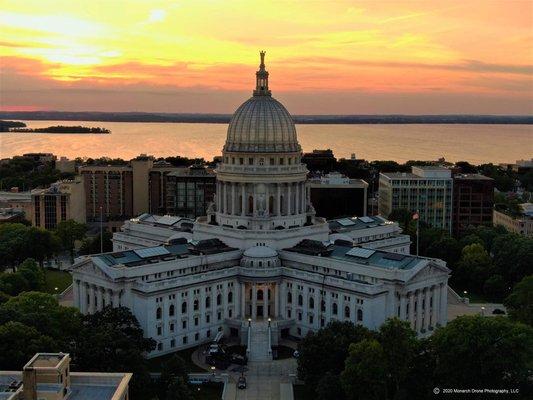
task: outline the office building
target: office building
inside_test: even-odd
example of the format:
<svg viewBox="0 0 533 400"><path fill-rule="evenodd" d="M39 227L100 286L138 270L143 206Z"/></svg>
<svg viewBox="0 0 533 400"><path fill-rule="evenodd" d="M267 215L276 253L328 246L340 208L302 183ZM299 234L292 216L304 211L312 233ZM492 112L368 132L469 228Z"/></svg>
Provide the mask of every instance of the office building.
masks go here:
<svg viewBox="0 0 533 400"><path fill-rule="evenodd" d="M503 226L510 232L511 232L526 236L533 237L533 203L525 203L519 205L520 209L520 214L514 215L506 211L494 210L493 215L493 224L496 226Z"/></svg>
<svg viewBox="0 0 533 400"><path fill-rule="evenodd" d="M78 178L70 180L59 181L53 184L49 188L43 189L35 189L31 191L31 195L33 210L32 225L49 229L54 229L61 222L71 219L80 223L85 223L86 219L85 208L85 188L82 181Z"/></svg>
<svg viewBox="0 0 533 400"><path fill-rule="evenodd" d="M459 236L463 234L470 228L482 225L488 226L492 226L493 222L494 194L494 180L485 176L477 174L457 174L453 176L453 230L454 234Z"/></svg>
<svg viewBox="0 0 533 400"><path fill-rule="evenodd" d="M328 219L332 219L342 217L363 216L367 216L367 195L368 183L360 179L350 179L343 175L337 172L332 172L328 174L315 176L309 179L309 183L311 202L317 214Z"/></svg>
<svg viewBox="0 0 533 400"><path fill-rule="evenodd" d="M418 211L420 220L432 227L444 229L451 233L452 226L453 198L453 182L450 169L436 166L412 166L412 173L393 173L385 172L380 174L379 185L379 195L378 206L380 215L388 217L393 210L406 209L414 213Z"/></svg>

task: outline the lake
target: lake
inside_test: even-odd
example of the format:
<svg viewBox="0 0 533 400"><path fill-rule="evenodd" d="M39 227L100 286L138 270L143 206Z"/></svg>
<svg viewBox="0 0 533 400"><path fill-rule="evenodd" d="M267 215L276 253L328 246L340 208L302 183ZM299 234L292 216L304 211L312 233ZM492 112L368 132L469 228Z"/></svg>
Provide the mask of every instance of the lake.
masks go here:
<svg viewBox="0 0 533 400"><path fill-rule="evenodd" d="M488 162L503 163L533 157L533 125L430 124L322 125L297 124L297 129L299 141L304 151L331 148L337 158L350 157L353 152L357 157L372 160L394 160L400 162L411 160L435 160L442 157L449 161L465 160L475 164ZM24 121L30 129L58 125L79 125L91 127L101 126L111 130L112 134L104 135L77 134L13 133L0 132L0 157L5 158L29 152L51 152L58 156L77 157L108 157L129 159L139 155L202 157L209 160L220 153L226 137L227 124L152 123L100 122L92 121Z"/></svg>

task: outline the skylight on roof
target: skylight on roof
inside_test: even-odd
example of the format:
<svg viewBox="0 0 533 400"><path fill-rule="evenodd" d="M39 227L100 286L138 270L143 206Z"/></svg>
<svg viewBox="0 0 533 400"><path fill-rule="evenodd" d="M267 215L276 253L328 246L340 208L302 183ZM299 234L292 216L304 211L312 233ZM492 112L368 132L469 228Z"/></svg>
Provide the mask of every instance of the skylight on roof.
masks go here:
<svg viewBox="0 0 533 400"><path fill-rule="evenodd" d="M367 249L358 247L354 247L347 252L346 255L350 256L363 258L367 259L375 253L375 250Z"/></svg>
<svg viewBox="0 0 533 400"><path fill-rule="evenodd" d="M355 222L351 219L347 218L343 218L336 221L343 226L348 226L355 225Z"/></svg>
<svg viewBox="0 0 533 400"><path fill-rule="evenodd" d="M362 216L364 217L359 217L359 221L360 220L365 223L370 223L374 222L374 219L367 216Z"/></svg>
<svg viewBox="0 0 533 400"><path fill-rule="evenodd" d="M156 221L159 224L171 226L175 224L181 220L183 218L179 217L167 215L166 215L164 216L163 216Z"/></svg>
<svg viewBox="0 0 533 400"><path fill-rule="evenodd" d="M138 249L134 249L133 252L142 258L147 258L165 255L167 255L171 253L164 247L160 246L158 247L148 248Z"/></svg>

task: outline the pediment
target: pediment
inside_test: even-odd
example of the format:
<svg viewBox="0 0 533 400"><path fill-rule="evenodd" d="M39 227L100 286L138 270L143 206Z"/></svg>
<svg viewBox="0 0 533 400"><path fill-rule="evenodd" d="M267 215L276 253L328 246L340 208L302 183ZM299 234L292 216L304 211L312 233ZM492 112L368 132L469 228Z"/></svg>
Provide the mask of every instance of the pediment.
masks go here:
<svg viewBox="0 0 533 400"><path fill-rule="evenodd" d="M100 267L95 265L92 261L88 260L74 267L75 272L90 276L96 277L107 280L114 279L103 271Z"/></svg>
<svg viewBox="0 0 533 400"><path fill-rule="evenodd" d="M417 271L406 281L410 283L420 281L425 281L432 278L441 276L448 275L450 271L447 267L436 264L431 263Z"/></svg>

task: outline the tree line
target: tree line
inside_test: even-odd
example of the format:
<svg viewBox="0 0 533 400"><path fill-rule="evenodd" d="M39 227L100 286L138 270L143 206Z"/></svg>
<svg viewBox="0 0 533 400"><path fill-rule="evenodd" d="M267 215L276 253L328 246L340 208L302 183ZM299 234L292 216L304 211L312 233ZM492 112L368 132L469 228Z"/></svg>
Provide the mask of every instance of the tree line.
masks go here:
<svg viewBox="0 0 533 400"><path fill-rule="evenodd" d="M298 376L305 384L305 391L309 398L320 400L396 400L433 398L433 388L486 388L501 389L517 388L520 392L519 398L527 398L531 395L530 370L533 360L533 330L531 326L502 317L462 316L439 328L428 338L418 338L407 322L395 318L387 320L378 331L371 331L364 327L350 322L333 322L317 332L308 334L299 345Z"/></svg>

